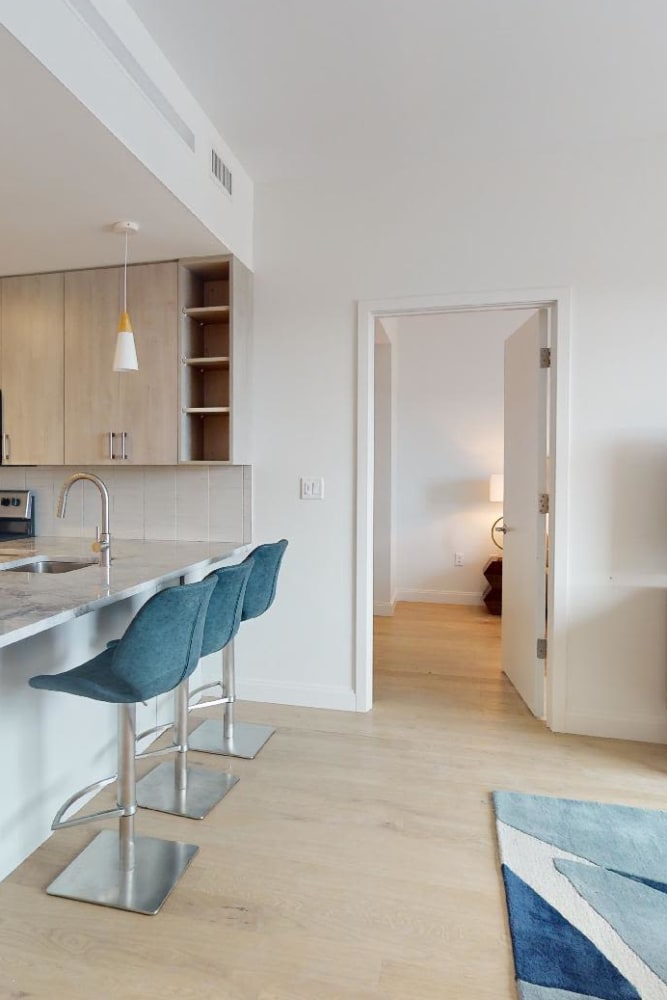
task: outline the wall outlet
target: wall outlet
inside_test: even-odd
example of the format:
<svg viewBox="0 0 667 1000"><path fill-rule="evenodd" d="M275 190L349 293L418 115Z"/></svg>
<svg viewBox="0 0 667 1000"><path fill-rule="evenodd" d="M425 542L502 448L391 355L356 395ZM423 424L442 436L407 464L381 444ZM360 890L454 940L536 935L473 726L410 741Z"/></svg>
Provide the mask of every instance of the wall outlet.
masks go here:
<svg viewBox="0 0 667 1000"><path fill-rule="evenodd" d="M457 551L454 555L454 566L460 567L464 565L464 558L463 553Z"/></svg>
<svg viewBox="0 0 667 1000"><path fill-rule="evenodd" d="M304 478L302 477L300 481L300 499L313 499L322 500L324 497L324 482L322 477L312 478Z"/></svg>

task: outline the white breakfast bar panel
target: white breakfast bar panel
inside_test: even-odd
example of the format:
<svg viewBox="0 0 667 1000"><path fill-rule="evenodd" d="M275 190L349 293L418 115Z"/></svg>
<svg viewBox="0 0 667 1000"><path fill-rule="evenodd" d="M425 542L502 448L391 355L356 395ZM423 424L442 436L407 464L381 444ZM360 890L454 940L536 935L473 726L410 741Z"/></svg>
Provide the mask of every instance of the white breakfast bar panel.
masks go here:
<svg viewBox="0 0 667 1000"><path fill-rule="evenodd" d="M30 689L28 679L36 673L60 672L80 664L104 649L109 639L118 638L141 605L160 588L201 579L218 565L236 562L245 555L246 547L232 543L112 541L112 564L108 570L94 565L63 574L35 574L19 570L26 560L41 556L53 559L79 560L93 558L89 540L35 537L24 542L0 543L0 713L2 737L6 750L0 813L0 879L9 873L47 839L55 811L71 793L116 771L116 707L66 694ZM173 719L171 694L138 707L137 731ZM213 679L219 668L209 656L194 676Z"/></svg>

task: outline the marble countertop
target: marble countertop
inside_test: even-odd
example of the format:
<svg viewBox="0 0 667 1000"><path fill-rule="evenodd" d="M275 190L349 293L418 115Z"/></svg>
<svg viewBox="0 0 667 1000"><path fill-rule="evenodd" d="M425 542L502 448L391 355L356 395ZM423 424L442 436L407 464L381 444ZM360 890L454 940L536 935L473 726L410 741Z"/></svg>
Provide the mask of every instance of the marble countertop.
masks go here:
<svg viewBox="0 0 667 1000"><path fill-rule="evenodd" d="M36 558L75 560L98 559L91 549L91 539L36 537L30 539L0 543L0 647L9 645L103 606L132 596L156 585L190 573L204 575L209 568L236 554L242 555L246 549L241 543L172 541L149 541L112 539L112 559L110 568L106 569L97 564L64 573L31 573L21 570L21 565ZM6 572L13 566L17 571Z"/></svg>

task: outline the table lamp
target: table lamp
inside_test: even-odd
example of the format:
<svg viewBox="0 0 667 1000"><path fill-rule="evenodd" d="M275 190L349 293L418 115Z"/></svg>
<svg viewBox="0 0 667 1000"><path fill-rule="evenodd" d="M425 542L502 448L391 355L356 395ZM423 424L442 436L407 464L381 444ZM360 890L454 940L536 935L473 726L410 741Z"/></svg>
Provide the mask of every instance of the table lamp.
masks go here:
<svg viewBox="0 0 667 1000"><path fill-rule="evenodd" d="M504 492L504 474L492 474L489 478L489 501L502 503ZM496 534L504 535L504 530L503 517L502 515L495 520L491 528L491 538L493 542L499 549L503 550L503 544L497 540Z"/></svg>

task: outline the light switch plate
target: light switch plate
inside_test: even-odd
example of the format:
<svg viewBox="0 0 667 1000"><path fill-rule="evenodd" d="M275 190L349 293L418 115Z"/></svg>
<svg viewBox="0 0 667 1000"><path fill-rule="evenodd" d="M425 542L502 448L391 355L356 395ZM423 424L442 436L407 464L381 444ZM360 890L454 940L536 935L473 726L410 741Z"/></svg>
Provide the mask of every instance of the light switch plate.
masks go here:
<svg viewBox="0 0 667 1000"><path fill-rule="evenodd" d="M306 478L302 477L300 481L300 499L321 500L324 498L324 481L322 477L310 478Z"/></svg>

